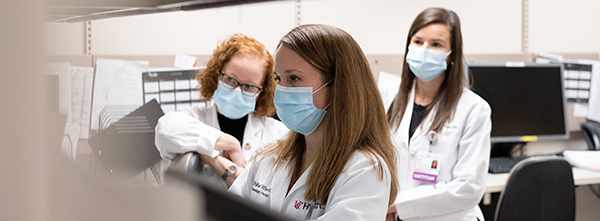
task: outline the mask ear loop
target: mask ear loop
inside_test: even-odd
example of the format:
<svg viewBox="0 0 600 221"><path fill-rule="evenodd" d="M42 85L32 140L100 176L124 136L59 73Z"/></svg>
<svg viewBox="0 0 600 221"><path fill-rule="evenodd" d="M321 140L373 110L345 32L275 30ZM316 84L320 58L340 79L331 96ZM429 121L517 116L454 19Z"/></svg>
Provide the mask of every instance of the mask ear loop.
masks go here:
<svg viewBox="0 0 600 221"><path fill-rule="evenodd" d="M446 53L446 58L448 58L448 56L453 52L451 49L450 51ZM453 61L449 62L453 65L454 62Z"/></svg>
<svg viewBox="0 0 600 221"><path fill-rule="evenodd" d="M310 94L313 95L329 84L329 83L333 81L333 79L332 79L326 83L319 88L315 91Z"/></svg>
<svg viewBox="0 0 600 221"><path fill-rule="evenodd" d="M326 86L331 82L334 80L332 79L326 83L311 94L312 95L316 93L320 90ZM331 104L331 101L330 103L322 110L326 110Z"/></svg>

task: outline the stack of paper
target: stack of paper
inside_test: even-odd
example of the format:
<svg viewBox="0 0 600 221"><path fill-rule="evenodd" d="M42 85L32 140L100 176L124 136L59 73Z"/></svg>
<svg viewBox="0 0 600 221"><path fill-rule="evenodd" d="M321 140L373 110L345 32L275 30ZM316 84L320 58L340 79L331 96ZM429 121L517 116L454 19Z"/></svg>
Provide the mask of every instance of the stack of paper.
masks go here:
<svg viewBox="0 0 600 221"><path fill-rule="evenodd" d="M92 94L93 79L94 75L92 67L81 67L71 66L71 104L72 122L70 123L77 125L81 128L79 138L84 139L88 139L89 137L90 122Z"/></svg>
<svg viewBox="0 0 600 221"><path fill-rule="evenodd" d="M96 131L100 129L99 124L100 114L105 107L111 105L132 105L138 107L143 106L142 81L142 72L147 70L148 66L148 61L131 61L108 59L98 59L96 63L96 70L93 89L93 94L91 114L91 122L90 129Z"/></svg>
<svg viewBox="0 0 600 221"><path fill-rule="evenodd" d="M566 160L572 165L578 167L582 168L596 171L600 171L600 151L570 151L568 150L563 152L564 158Z"/></svg>

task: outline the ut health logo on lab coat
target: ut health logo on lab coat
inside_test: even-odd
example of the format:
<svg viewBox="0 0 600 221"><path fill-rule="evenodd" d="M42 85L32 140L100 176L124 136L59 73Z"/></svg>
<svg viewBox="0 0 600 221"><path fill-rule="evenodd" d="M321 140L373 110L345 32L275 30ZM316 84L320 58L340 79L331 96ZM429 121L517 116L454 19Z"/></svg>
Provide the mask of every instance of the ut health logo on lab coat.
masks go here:
<svg viewBox="0 0 600 221"><path fill-rule="evenodd" d="M309 202L299 201L301 200L296 200L294 204L294 208L297 210L301 209L303 210L307 210L311 207L313 203ZM324 209L324 205L323 205L320 203L314 203L314 208L312 209Z"/></svg>

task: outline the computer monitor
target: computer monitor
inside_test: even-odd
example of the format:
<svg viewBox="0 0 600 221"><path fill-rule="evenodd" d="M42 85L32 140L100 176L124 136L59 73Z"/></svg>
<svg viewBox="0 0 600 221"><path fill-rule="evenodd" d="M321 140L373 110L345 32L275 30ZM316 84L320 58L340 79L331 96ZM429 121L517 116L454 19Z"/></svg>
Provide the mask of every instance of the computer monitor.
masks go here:
<svg viewBox="0 0 600 221"><path fill-rule="evenodd" d="M199 209L200 213L196 214L203 219L200 220L219 221L239 220L252 221L292 221L297 219L279 213L264 206L258 204L249 199L246 199L228 192L219 185L215 185L215 183L210 180L215 178L220 179L220 177L207 176L206 174L201 174L186 173L173 168L166 171L165 186L187 188L191 188L193 194L195 193L203 207Z"/></svg>
<svg viewBox="0 0 600 221"><path fill-rule="evenodd" d="M488 102L492 110L492 124L491 139L492 143L514 143L558 139L568 139L569 137L563 79L563 66L559 64L546 64L515 62L505 63L474 63L468 64L472 77L473 91L479 95Z"/></svg>

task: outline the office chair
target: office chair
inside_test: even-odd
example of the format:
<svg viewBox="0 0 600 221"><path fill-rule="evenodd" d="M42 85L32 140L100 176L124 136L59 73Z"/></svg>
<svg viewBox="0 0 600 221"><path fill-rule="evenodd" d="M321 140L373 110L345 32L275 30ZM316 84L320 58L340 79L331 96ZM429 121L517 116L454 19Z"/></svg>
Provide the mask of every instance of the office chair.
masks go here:
<svg viewBox="0 0 600 221"><path fill-rule="evenodd" d="M572 170L570 164L562 158L554 157L531 157L520 162L510 171L509 178L504 189L501 193L498 203L495 215L495 220L500 221L509 220L513 221L524 220L533 221L537 220L552 221L561 221L565 220L573 221L575 218L575 194Z"/></svg>
<svg viewBox="0 0 600 221"><path fill-rule="evenodd" d="M181 172L205 181L212 184L215 187L224 190L228 189L226 182L218 175L212 166L203 163L201 159L200 154L196 152L189 152L177 155L171 162L169 167L166 173L169 173L173 171ZM169 182L167 178L164 182Z"/></svg>

